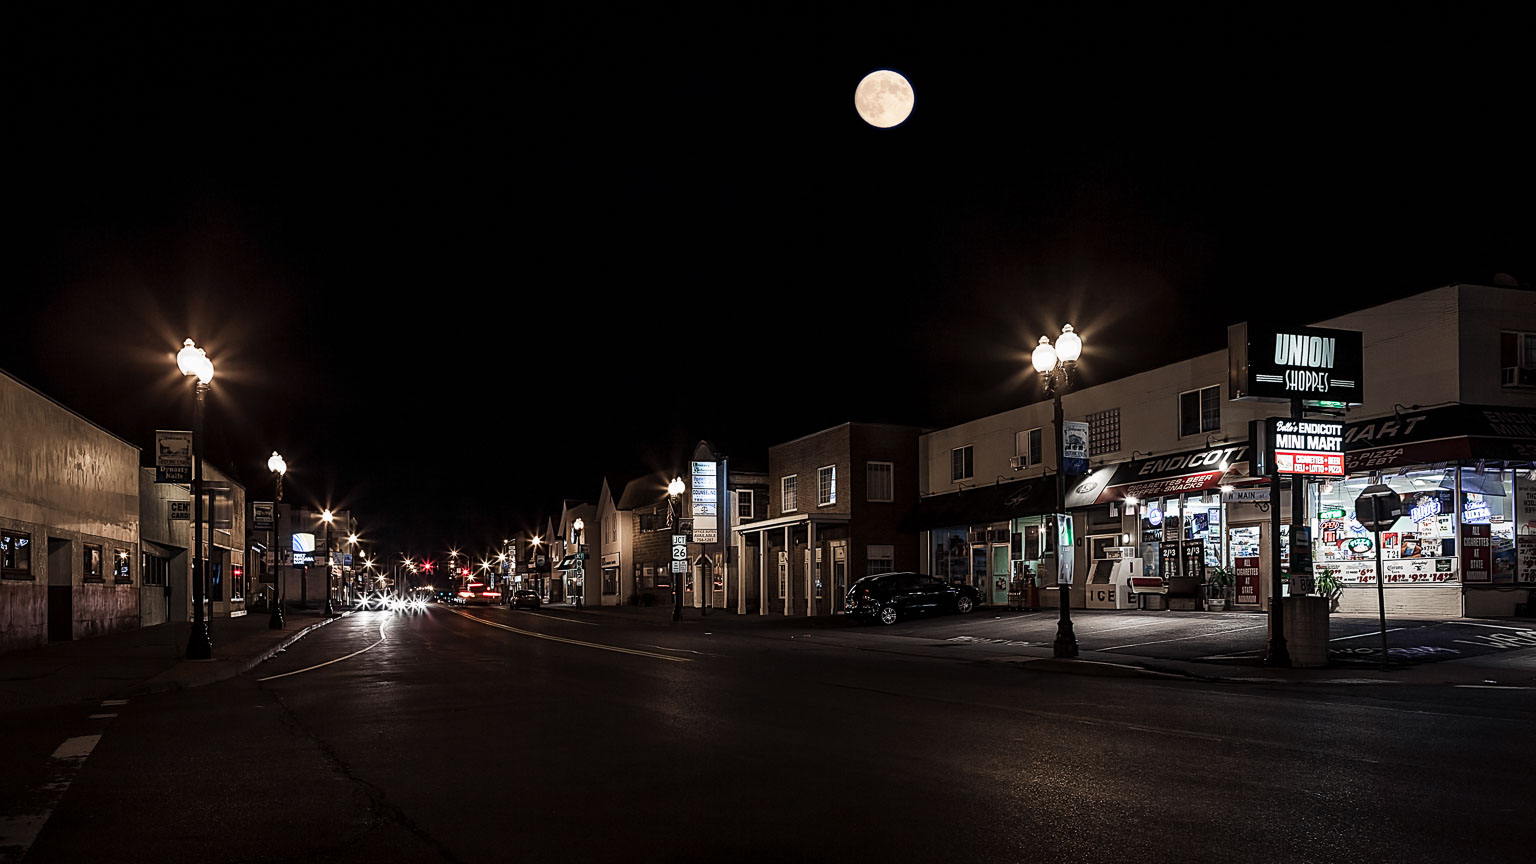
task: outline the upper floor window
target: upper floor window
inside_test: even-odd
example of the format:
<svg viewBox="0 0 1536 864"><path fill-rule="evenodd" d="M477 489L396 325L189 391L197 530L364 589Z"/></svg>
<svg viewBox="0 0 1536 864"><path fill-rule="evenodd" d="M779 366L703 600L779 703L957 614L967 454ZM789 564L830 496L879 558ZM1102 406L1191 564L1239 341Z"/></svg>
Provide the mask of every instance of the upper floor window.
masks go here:
<svg viewBox="0 0 1536 864"><path fill-rule="evenodd" d="M104 581L103 566L103 553L102 546L95 544L84 544L83 579L88 582L97 582Z"/></svg>
<svg viewBox="0 0 1536 864"><path fill-rule="evenodd" d="M1500 348L1501 383L1505 387L1536 387L1536 333L1527 332L1503 331L1501 335Z"/></svg>
<svg viewBox="0 0 1536 864"><path fill-rule="evenodd" d="M113 574L115 583L126 583L131 582L131 568L129 550L116 547L113 551Z"/></svg>
<svg viewBox="0 0 1536 864"><path fill-rule="evenodd" d="M1184 392L1179 397L1179 437L1189 436L1220 430L1220 384L1196 390Z"/></svg>
<svg viewBox="0 0 1536 864"><path fill-rule="evenodd" d="M835 465L821 467L818 471L817 500L818 506L828 506L836 503L836 469Z"/></svg>
<svg viewBox="0 0 1536 864"><path fill-rule="evenodd" d="M1118 407L1088 415L1087 420L1089 424L1089 455L1094 456L1117 451L1121 448L1120 437L1120 413Z"/></svg>
<svg viewBox="0 0 1536 864"><path fill-rule="evenodd" d="M974 473L973 444L964 447L953 449L951 457L951 481L956 482L972 478Z"/></svg>
<svg viewBox="0 0 1536 864"><path fill-rule="evenodd" d="M789 475L781 479L781 513L787 513L795 511L798 507L797 500L797 475Z"/></svg>
<svg viewBox="0 0 1536 864"><path fill-rule="evenodd" d="M754 519L754 491L747 489L737 490L737 515L738 519L744 521Z"/></svg>
<svg viewBox="0 0 1536 864"><path fill-rule="evenodd" d="M1021 430L1015 433L1015 456L1014 467L1019 468L1027 467L1041 464L1043 460L1043 437L1041 427L1025 431Z"/></svg>
<svg viewBox="0 0 1536 864"><path fill-rule="evenodd" d="M893 489L893 462L867 462L867 500L874 502L890 502L894 500Z"/></svg>

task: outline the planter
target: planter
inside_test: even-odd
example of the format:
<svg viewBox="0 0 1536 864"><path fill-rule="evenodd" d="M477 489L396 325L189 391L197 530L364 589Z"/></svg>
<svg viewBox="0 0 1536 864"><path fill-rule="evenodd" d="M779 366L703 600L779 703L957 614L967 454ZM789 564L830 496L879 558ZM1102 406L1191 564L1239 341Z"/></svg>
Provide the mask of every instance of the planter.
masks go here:
<svg viewBox="0 0 1536 864"><path fill-rule="evenodd" d="M1224 599L1206 599L1206 611L1224 611L1226 607L1226 600Z"/></svg>

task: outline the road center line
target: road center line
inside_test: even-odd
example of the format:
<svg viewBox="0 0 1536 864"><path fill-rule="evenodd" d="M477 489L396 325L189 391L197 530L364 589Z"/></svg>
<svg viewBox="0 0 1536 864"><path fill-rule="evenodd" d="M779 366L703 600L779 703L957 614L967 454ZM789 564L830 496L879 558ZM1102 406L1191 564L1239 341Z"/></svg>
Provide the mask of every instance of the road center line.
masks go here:
<svg viewBox="0 0 1536 864"><path fill-rule="evenodd" d="M461 611L450 609L453 613L482 624L522 635L596 649L652 658L672 662L693 662L687 658L680 658L639 650L582 641L519 629L480 618Z"/></svg>
<svg viewBox="0 0 1536 864"><path fill-rule="evenodd" d="M380 620L380 639L363 649L341 657L303 669L257 679L259 683L295 675L321 668L349 659L372 649L387 640L384 634L384 620Z"/></svg>
<svg viewBox="0 0 1536 864"><path fill-rule="evenodd" d="M1349 639L1380 635L1384 631L1377 630L1358 634L1330 639L1329 641L1340 641ZM1399 627L1397 628L1388 628L1385 632L1394 632L1406 629Z"/></svg>

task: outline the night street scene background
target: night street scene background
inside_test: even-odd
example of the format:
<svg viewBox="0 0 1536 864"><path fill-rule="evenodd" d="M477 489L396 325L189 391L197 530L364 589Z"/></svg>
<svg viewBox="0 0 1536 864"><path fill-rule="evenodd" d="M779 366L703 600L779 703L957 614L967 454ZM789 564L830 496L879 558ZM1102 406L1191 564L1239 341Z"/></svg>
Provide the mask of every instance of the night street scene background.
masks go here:
<svg viewBox="0 0 1536 864"><path fill-rule="evenodd" d="M7 278L0 374L0 861L1395 861L1527 861L1536 842L1536 309L1529 24L1500 4L932 6L489 4L49 4L12 9ZM190 338L216 370L204 388L176 360Z"/></svg>

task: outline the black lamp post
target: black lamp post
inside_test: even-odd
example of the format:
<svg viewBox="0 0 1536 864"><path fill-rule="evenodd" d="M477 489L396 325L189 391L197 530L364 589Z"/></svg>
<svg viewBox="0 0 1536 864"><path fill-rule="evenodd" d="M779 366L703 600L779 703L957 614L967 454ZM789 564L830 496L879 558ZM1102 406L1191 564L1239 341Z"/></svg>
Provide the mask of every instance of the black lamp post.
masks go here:
<svg viewBox="0 0 1536 864"><path fill-rule="evenodd" d="M1081 353L1081 339L1075 333L1071 325L1065 325L1053 348L1048 337L1042 336L1032 355L1032 365L1041 376L1046 393L1053 398L1053 421L1057 467L1057 513L1064 517L1066 513L1066 476L1063 431L1064 419L1061 398L1064 391L1071 388L1070 376ZM1057 525L1057 578L1060 595L1060 615L1057 634L1053 646L1053 656L1059 658L1076 658L1079 652L1070 614L1070 588L1071 574L1067 574L1067 582L1063 582L1061 573L1062 551L1060 547L1061 531Z"/></svg>
<svg viewBox="0 0 1536 864"><path fill-rule="evenodd" d="M332 525L335 517L331 510L325 509L320 517L326 523L327 579L325 593L325 603L323 613L327 618L336 614L332 605L332 585L334 554L332 535Z"/></svg>
<svg viewBox="0 0 1536 864"><path fill-rule="evenodd" d="M271 532L271 549L273 557L273 591L269 624L269 629L283 629L285 623L281 605L281 573L278 562L277 538L279 534L277 528L279 504L282 499L282 479L286 471L286 461L274 450L267 464L274 477L275 489L273 509L273 522Z"/></svg>
<svg viewBox="0 0 1536 864"><path fill-rule="evenodd" d="M193 569L194 618L186 653L187 659L213 659L209 627L204 608L205 589L204 578L206 570L202 547L202 510L203 472L201 456L201 444L203 436L203 407L205 394L214 374L213 365L203 349L197 347L190 337L176 356L178 367L185 376L194 377L193 475L192 479L194 547L192 561Z"/></svg>
<svg viewBox="0 0 1536 864"><path fill-rule="evenodd" d="M686 487L680 477L675 477L668 485L667 490L672 529L675 533L681 529L679 506L681 496ZM686 573L673 572L671 576L674 596L673 622L681 622L683 605L683 581Z"/></svg>

